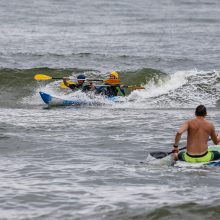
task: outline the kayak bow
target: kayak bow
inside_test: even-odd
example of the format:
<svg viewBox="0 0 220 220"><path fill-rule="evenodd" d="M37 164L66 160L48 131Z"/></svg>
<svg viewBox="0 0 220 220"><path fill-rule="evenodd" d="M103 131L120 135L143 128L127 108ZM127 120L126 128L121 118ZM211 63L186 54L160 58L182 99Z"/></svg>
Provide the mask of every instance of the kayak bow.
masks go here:
<svg viewBox="0 0 220 220"><path fill-rule="evenodd" d="M54 96L44 92L39 92L39 93L41 97L45 104L46 103L49 107L60 106L71 106L88 105L100 105L104 103L96 99L85 100L75 99L64 99L60 97ZM107 96L106 101L109 101L109 103L123 102L124 100L121 99L124 97L114 96L112 97L108 97Z"/></svg>

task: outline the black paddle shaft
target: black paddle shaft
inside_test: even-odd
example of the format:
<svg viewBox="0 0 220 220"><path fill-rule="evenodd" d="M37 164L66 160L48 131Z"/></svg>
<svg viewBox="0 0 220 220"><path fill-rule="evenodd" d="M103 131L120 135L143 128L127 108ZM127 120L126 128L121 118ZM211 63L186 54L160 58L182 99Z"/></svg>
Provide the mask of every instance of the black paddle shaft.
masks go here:
<svg viewBox="0 0 220 220"><path fill-rule="evenodd" d="M52 79L62 79L64 78L58 77L52 77Z"/></svg>
<svg viewBox="0 0 220 220"><path fill-rule="evenodd" d="M161 159L173 153L173 151L169 151L171 152L150 152L150 155L155 158L157 159ZM178 150L182 150L187 148L185 147L181 148Z"/></svg>
<svg viewBox="0 0 220 220"><path fill-rule="evenodd" d="M92 79L88 78L86 79L78 79L76 80L81 80L94 81L103 81L105 80L97 79ZM64 78L58 77L52 77L52 79L62 79ZM70 78L69 80L71 80Z"/></svg>

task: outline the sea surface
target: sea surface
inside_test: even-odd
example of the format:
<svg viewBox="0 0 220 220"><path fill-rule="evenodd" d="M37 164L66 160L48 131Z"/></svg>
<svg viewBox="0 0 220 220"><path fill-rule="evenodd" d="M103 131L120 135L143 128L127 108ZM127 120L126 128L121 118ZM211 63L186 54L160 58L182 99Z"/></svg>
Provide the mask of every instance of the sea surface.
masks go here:
<svg viewBox="0 0 220 220"><path fill-rule="evenodd" d="M196 220L219 219L220 213L220 168L198 168L190 169L173 167L167 164L152 164L145 162L150 151L170 151L178 128L186 120L193 117L197 105L204 104L209 112L207 118L215 124L217 133L220 133L220 57L220 1L216 0L123 0L119 1L113 0L61 0L9 0L0 0L0 219L5 220L53 220L57 219L74 220L179 220L192 219ZM66 76L74 79L79 74L84 74L88 77L105 79L110 71L118 71L122 84L145 86L143 90L126 90L127 100L122 103L108 103L104 101L97 105L48 108L39 95L40 91L71 100L72 92L60 87L60 80L35 81L34 76L38 73L58 78ZM179 147L184 147L186 143L186 136L184 133ZM79 97L86 100L85 93Z"/></svg>

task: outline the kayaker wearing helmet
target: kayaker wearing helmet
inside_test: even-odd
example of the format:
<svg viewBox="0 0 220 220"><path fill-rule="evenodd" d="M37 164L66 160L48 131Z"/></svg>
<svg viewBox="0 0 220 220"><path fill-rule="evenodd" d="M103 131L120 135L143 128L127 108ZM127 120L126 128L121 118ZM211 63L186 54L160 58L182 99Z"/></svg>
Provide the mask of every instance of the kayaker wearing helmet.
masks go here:
<svg viewBox="0 0 220 220"><path fill-rule="evenodd" d="M64 85L68 87L72 90L74 91L79 90L83 90L81 91L85 92L95 89L95 87L92 81L88 81L88 82L86 85L85 82L86 78L85 75L81 74L77 76L77 81L75 82L68 83L68 80L71 80L67 77L64 77L63 79Z"/></svg>
<svg viewBox="0 0 220 220"><path fill-rule="evenodd" d="M173 146L174 158L176 160L180 160L190 162L208 162L214 160L220 159L220 153L217 151L209 151L208 148L208 140L210 136L212 140L215 145L217 145L220 141L220 135L216 135L214 124L209 121L205 119L205 118L207 114L206 107L203 105L198 105L195 111L195 115L196 117L190 120L187 120L179 129L176 134L175 141ZM187 132L187 142L186 151L183 151L179 153L178 146L182 135L186 130Z"/></svg>
<svg viewBox="0 0 220 220"><path fill-rule="evenodd" d="M117 96L119 92L123 95L121 96L125 96L125 93L122 85L118 84L112 84L106 83L104 84L109 86L104 87L100 87L98 90L98 92L109 97L113 96ZM109 80L114 80L114 79L118 80L119 78L119 74L117 72L113 71L114 72L111 72L109 76Z"/></svg>

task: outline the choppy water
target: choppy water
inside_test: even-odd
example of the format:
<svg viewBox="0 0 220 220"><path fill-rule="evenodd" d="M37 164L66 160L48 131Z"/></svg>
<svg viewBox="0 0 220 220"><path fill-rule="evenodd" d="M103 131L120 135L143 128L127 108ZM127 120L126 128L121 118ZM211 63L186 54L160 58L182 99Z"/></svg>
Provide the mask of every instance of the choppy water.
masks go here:
<svg viewBox="0 0 220 220"><path fill-rule="evenodd" d="M219 168L205 169L183 169L167 166L145 165L145 160L149 151L170 151L176 130L183 121L193 117L195 107L199 104L205 104L208 109L208 118L215 123L217 132L220 130L219 101L219 67L220 4L217 0L207 1L203 0L185 1L149 1L139 0L134 3L132 0L115 1L95 0L67 1L9 1L1 0L0 5L0 174L0 219L147 219L218 219L220 213ZM38 92L45 91L55 95L63 96L65 91L59 88L59 81L36 82L32 77L38 73L47 74L55 77L74 76L83 71L89 77L103 77L111 70L119 71L123 83L130 85L144 85L146 90L127 91L128 102L114 105L92 106L44 109L45 105L40 98ZM181 145L184 146L186 137L184 135Z"/></svg>

